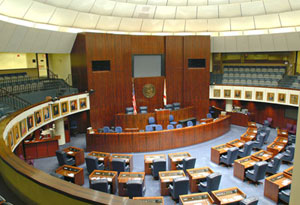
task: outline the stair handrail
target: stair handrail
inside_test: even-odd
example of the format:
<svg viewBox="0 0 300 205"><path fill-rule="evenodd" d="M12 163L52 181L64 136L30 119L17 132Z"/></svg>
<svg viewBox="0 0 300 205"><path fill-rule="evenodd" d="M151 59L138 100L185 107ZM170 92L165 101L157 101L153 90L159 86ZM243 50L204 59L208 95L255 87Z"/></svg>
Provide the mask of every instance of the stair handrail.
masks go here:
<svg viewBox="0 0 300 205"><path fill-rule="evenodd" d="M8 104L14 108L15 109L21 109L26 107L30 105L31 105L31 103L20 97L2 88L0 88L0 101L1 101Z"/></svg>

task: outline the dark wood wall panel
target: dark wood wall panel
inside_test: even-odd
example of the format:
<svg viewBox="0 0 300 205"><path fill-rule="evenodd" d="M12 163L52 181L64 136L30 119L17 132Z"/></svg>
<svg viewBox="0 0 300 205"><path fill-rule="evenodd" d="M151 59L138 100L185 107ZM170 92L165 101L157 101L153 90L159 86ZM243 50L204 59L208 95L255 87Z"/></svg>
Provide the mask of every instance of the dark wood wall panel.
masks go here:
<svg viewBox="0 0 300 205"><path fill-rule="evenodd" d="M132 54L164 54L164 37L152 36L131 36L131 42L132 42L131 46L131 50Z"/></svg>
<svg viewBox="0 0 300 205"><path fill-rule="evenodd" d="M137 108L139 108L141 106L148 106L148 112L154 112L154 109L163 107L163 93L164 81L164 77L148 77L146 78L134 78L134 82L136 99ZM150 84L154 85L156 92L156 94L151 98L146 98L143 94L143 88L145 84Z"/></svg>
<svg viewBox="0 0 300 205"><path fill-rule="evenodd" d="M210 56L210 37L200 36L188 36L184 38L184 58L183 56L184 64L184 106L188 106L193 105L195 108L195 114L198 119L201 118L206 117L206 113L208 113L209 107L209 82L210 74L209 76ZM206 68L188 68L188 59L198 59L201 58L206 59Z"/></svg>
<svg viewBox="0 0 300 205"><path fill-rule="evenodd" d="M183 104L183 37L177 36L179 37L172 36L170 37L166 37L165 44L165 60L166 78L167 98L167 102L168 104L176 102L181 102L179 103Z"/></svg>
<svg viewBox="0 0 300 205"><path fill-rule="evenodd" d="M287 123L293 124L297 124L297 121L292 119L286 118L284 113L287 106L274 104L256 102L240 101L234 100L232 105L239 106L242 108L247 108L249 112L253 113L254 115L254 121L259 123L263 123L267 118L268 117L272 117L273 121L271 125L273 127L285 128ZM225 110L226 101L224 100L210 100L210 105L214 105L219 107Z"/></svg>

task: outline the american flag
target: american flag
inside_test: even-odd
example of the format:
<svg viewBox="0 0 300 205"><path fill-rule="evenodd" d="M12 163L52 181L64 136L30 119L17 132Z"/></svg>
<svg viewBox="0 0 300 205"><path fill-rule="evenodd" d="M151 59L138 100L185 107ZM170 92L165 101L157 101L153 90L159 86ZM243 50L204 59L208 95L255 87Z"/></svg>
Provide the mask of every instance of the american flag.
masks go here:
<svg viewBox="0 0 300 205"><path fill-rule="evenodd" d="M164 79L164 90L163 99L164 105L167 105L167 101L166 90L166 79Z"/></svg>
<svg viewBox="0 0 300 205"><path fill-rule="evenodd" d="M132 81L132 105L133 103L134 114L137 114L136 100L134 88L134 84Z"/></svg>

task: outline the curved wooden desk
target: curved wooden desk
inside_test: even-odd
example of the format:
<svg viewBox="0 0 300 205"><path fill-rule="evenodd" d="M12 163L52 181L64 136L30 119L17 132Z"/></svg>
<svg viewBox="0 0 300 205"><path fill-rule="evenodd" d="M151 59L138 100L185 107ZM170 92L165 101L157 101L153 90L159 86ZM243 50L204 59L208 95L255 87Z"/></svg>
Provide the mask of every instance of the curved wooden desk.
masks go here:
<svg viewBox="0 0 300 205"><path fill-rule="evenodd" d="M107 133L98 133L90 134L88 133L86 137L87 149L88 152L93 151L99 151L112 153L117 152L117 153L136 152L146 152L170 149L192 145L210 140L220 136L230 130L231 119L230 116L225 116L224 118L220 118L210 123L170 130L147 132Z"/></svg>

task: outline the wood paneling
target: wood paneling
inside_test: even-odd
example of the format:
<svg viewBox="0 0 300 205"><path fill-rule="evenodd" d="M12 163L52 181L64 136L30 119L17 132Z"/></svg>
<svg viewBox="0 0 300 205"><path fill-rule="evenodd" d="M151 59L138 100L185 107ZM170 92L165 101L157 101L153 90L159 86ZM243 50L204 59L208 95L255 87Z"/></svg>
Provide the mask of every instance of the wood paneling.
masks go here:
<svg viewBox="0 0 300 205"><path fill-rule="evenodd" d="M126 107L132 107L132 56L135 54L157 54L165 56L165 61L167 92L168 103L180 102L183 108L189 105L195 105L196 115L198 119L205 116L208 111L209 74L210 42L210 37L173 37L151 36L132 36L105 34L85 33L78 35L71 53L73 79L75 86L79 86L80 90L94 89L95 93L90 96L90 115L91 127L98 128L108 125L114 125L114 115L118 113L124 113ZM146 105L150 112L157 108L163 107L163 95L164 77L156 77L152 78L134 78L137 106ZM111 64L111 70L92 72L91 60L110 60ZM205 69L187 69L187 60L190 58L206 58L207 65ZM145 99L142 93L142 89L145 83L151 83L155 85L156 89L156 96L150 99Z"/></svg>
<svg viewBox="0 0 300 205"><path fill-rule="evenodd" d="M184 58L183 56L184 64L183 62L184 68L184 90L183 94L184 98L184 106L194 106L196 112L195 114L198 119L205 117L208 112L209 108L209 82L210 74L209 76L210 52L210 38L203 36L185 36L184 39ZM202 59L206 59L206 68L188 68L188 59Z"/></svg>
<svg viewBox="0 0 300 205"><path fill-rule="evenodd" d="M230 116L226 116L226 117L218 119L213 122L194 126L177 129L149 132L116 133L103 133L87 134L87 151L99 151L113 153L145 152L155 151L167 149L170 149L187 146L213 139L220 136L229 131L230 127Z"/></svg>

